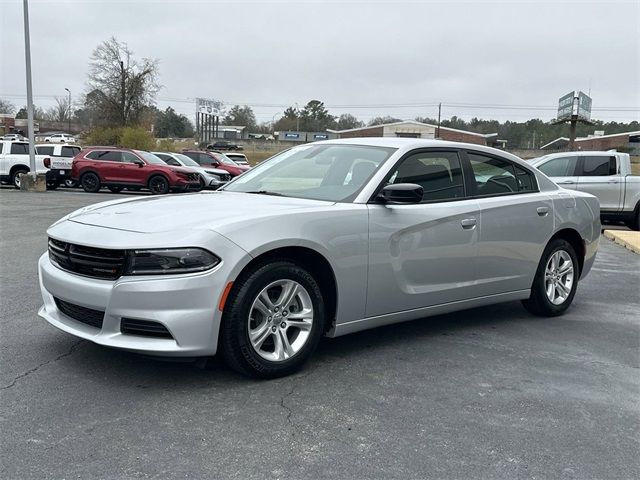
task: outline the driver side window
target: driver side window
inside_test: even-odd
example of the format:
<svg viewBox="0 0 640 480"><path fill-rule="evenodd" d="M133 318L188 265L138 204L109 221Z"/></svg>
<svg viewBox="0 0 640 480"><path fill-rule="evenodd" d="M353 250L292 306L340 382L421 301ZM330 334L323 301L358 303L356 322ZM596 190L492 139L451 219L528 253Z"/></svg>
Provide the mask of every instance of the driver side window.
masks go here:
<svg viewBox="0 0 640 480"><path fill-rule="evenodd" d="M407 183L421 185L424 189L422 203L444 201L465 197L463 177L460 160L456 152L431 152L416 153L403 160L388 182L394 184Z"/></svg>

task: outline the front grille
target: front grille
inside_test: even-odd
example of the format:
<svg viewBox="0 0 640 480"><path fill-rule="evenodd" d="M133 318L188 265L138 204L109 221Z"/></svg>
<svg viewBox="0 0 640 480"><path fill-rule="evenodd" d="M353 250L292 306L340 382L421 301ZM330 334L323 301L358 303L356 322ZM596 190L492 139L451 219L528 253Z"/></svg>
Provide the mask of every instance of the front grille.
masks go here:
<svg viewBox="0 0 640 480"><path fill-rule="evenodd" d="M57 308L65 315L77 321L96 328L101 329L103 324L104 312L84 307L68 302L62 300L58 298L54 298Z"/></svg>
<svg viewBox="0 0 640 480"><path fill-rule="evenodd" d="M221 181L223 181L227 182L231 180L231 175L229 174L221 174L220 177Z"/></svg>
<svg viewBox="0 0 640 480"><path fill-rule="evenodd" d="M126 255L124 250L114 250L97 248L67 243L49 237L49 258L60 268L71 272L90 277L102 279L116 279L122 275L126 259Z"/></svg>
<svg viewBox="0 0 640 480"><path fill-rule="evenodd" d="M154 321L143 320L127 318L122 318L120 331L124 334L161 338L173 338L171 334L164 325Z"/></svg>

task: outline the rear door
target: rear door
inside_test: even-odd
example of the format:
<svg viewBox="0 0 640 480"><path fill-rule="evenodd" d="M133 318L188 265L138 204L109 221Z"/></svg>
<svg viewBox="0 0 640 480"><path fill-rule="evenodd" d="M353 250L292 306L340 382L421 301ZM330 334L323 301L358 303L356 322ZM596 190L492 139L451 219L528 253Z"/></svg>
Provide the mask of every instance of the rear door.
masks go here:
<svg viewBox="0 0 640 480"><path fill-rule="evenodd" d="M103 183L118 183L118 178L120 178L121 152L112 150L95 150L88 153L85 157L95 161L94 165Z"/></svg>
<svg viewBox="0 0 640 480"><path fill-rule="evenodd" d="M481 152L467 150L465 165L470 184L468 188L473 196L477 199L480 211L477 266L478 274L476 289L478 296L487 296L527 289L531 288L533 278L546 243L552 234L554 226L553 203L547 195L538 191L535 175L524 167L508 159Z"/></svg>
<svg viewBox="0 0 640 480"><path fill-rule="evenodd" d="M578 176L577 172L578 162L578 155L567 155L558 158L554 158L537 167L541 171L557 184L568 189L578 189Z"/></svg>
<svg viewBox="0 0 640 480"><path fill-rule="evenodd" d="M623 190L622 187L622 178L618 173L617 164L615 155L587 155L580 156L578 168L579 172L578 183L578 190L586 192L596 196L600 202L601 211L607 211L614 212L619 211L621 207Z"/></svg>

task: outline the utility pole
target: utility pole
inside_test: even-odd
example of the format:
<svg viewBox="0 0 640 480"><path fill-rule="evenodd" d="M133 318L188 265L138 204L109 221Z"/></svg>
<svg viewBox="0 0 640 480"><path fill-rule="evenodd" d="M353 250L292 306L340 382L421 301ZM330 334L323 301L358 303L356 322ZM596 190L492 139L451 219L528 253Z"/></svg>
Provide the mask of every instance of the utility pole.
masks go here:
<svg viewBox="0 0 640 480"><path fill-rule="evenodd" d="M33 103L32 80L31 64L30 45L29 20L28 9L28 0L23 0L24 25L25 45L26 78L27 88L27 107L28 127L29 149L29 160L30 170L35 183L36 175L35 150L34 125L34 112Z"/></svg>
<svg viewBox="0 0 640 480"><path fill-rule="evenodd" d="M441 114L441 109L442 103L439 103L438 108L438 118L436 134L436 139L439 139L440 137L440 132Z"/></svg>
<svg viewBox="0 0 640 480"><path fill-rule="evenodd" d="M69 89L65 87L65 89L68 93L68 133L71 134L71 94L70 89Z"/></svg>
<svg viewBox="0 0 640 480"><path fill-rule="evenodd" d="M296 101L296 122L297 120L296 127L296 131L299 131L299 125L300 113L298 104Z"/></svg>
<svg viewBox="0 0 640 480"><path fill-rule="evenodd" d="M125 89L126 85L125 78L124 63L121 59L120 63L121 71L121 92L122 114L122 126L125 126L126 122L126 111L125 104L126 96Z"/></svg>

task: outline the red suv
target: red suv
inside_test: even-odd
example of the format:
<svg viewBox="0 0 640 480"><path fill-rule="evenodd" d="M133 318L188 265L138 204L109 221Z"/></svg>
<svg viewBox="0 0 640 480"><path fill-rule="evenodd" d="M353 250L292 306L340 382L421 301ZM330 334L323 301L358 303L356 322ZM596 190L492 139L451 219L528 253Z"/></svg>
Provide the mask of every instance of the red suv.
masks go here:
<svg viewBox="0 0 640 480"><path fill-rule="evenodd" d="M227 171L233 178L252 168L249 166L239 165L221 153L196 150L185 150L181 153L191 158L202 166L212 166Z"/></svg>
<svg viewBox="0 0 640 480"><path fill-rule="evenodd" d="M169 166L156 156L144 151L111 147L91 147L82 151L73 159L71 175L72 179L79 182L85 191L93 193L99 191L102 186L108 187L114 193L120 192L125 187L136 190L142 188L147 188L154 194L165 194L171 191L201 190L199 173L187 169Z"/></svg>

